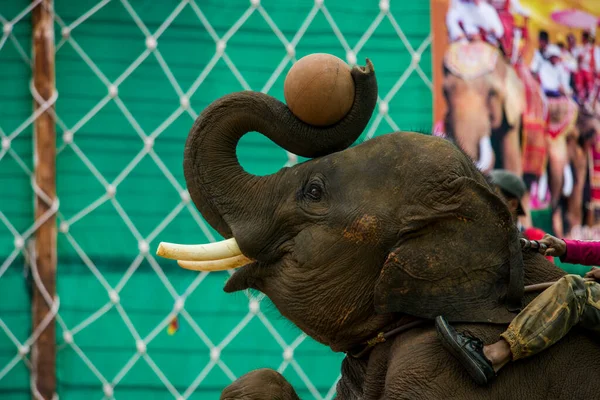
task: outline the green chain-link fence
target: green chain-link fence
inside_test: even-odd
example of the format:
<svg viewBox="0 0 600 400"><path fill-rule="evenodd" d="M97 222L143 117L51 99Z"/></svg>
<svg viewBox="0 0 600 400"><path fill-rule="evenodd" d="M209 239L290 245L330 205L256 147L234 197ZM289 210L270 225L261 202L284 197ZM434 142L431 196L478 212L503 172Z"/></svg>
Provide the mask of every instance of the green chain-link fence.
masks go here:
<svg viewBox="0 0 600 400"><path fill-rule="evenodd" d="M332 398L342 356L312 341L278 313L266 298L253 294L226 295L222 289L228 273L195 274L153 254L159 241L206 242L220 239L189 202L182 173L183 144L195 117L211 102L225 93L248 89L263 91L283 100L283 79L294 61L311 52L328 52L361 65L368 56L375 65L379 84L380 104L360 141L399 129L430 129L432 113L429 1L257 1L55 0L57 168L58 222L58 259L57 374L58 394L61 399L120 398L182 398L215 399L229 382L254 368L269 367L280 370L298 390L301 398ZM0 2L0 22L5 26L0 41L0 270L0 399L24 399L31 396L30 380L31 310L31 271L25 255L31 239L33 220L32 157L31 10L38 2L15 0ZM256 133L245 136L237 150L243 166L255 174L267 174L289 163L302 162ZM169 330L175 316L179 329Z"/></svg>

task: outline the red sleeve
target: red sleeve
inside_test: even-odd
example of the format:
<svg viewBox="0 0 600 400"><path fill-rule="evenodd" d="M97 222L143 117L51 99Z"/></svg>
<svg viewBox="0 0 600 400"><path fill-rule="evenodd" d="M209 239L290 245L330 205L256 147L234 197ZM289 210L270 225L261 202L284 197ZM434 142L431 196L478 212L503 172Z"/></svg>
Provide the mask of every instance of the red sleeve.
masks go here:
<svg viewBox="0 0 600 400"><path fill-rule="evenodd" d="M600 265L600 241L593 241L573 240L563 239L566 244L566 253L561 257L561 261L574 264L580 264L588 266L595 266Z"/></svg>

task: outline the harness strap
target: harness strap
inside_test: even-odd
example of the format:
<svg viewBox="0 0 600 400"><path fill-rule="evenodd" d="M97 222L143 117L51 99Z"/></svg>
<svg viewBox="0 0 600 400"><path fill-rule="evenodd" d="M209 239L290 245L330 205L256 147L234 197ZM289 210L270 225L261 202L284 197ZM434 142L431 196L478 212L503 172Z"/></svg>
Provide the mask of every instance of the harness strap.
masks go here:
<svg viewBox="0 0 600 400"><path fill-rule="evenodd" d="M521 242L518 237L518 232L516 228L512 232L512 237L509 243L509 282L506 294L506 308L512 312L519 312L522 308L522 300L524 293L524 264L522 254Z"/></svg>
<svg viewBox="0 0 600 400"><path fill-rule="evenodd" d="M400 326L393 329L387 332L380 332L373 338L367 341L364 346L360 351L356 352L350 351L346 353L354 358L360 358L367 354L376 344L382 343L395 336L407 331L411 329L422 325L428 322L433 322L423 319L418 319Z"/></svg>

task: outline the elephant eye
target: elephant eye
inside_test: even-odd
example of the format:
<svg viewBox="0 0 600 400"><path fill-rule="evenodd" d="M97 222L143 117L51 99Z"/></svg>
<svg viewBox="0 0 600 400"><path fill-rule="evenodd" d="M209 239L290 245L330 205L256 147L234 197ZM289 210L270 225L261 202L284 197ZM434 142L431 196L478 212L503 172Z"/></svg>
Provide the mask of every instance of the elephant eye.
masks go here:
<svg viewBox="0 0 600 400"><path fill-rule="evenodd" d="M318 201L321 199L322 195L322 187L315 183L311 183L308 187L306 193L309 198L314 201Z"/></svg>

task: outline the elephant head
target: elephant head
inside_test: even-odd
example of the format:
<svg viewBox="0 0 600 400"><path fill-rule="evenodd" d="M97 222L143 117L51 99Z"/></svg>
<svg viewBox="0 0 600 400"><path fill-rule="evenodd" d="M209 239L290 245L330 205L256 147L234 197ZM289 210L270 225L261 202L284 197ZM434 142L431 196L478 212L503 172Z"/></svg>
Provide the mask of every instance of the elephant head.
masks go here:
<svg viewBox="0 0 600 400"><path fill-rule="evenodd" d="M490 140L493 131L506 131L519 123L524 109L524 89L515 71L503 59L495 48L482 42L455 43L448 49L444 62L444 77L442 88L448 111L445 120L445 130L473 160L478 160L484 170L493 167L493 157Z"/></svg>
<svg viewBox="0 0 600 400"><path fill-rule="evenodd" d="M251 288L265 293L283 315L316 340L339 352L369 338L405 313L420 317L432 317L441 310L452 320L507 321L515 316L506 309L507 298L519 298L519 293L511 293L511 281L522 288L522 262L517 233L506 206L463 152L447 140L417 133L403 132L380 136L348 149L367 125L377 101L377 85L372 64L368 59L366 67L354 67L352 73L356 89L354 105L343 120L330 127L318 128L304 124L283 103L265 94L248 91L230 94L215 101L198 117L187 139L184 156L184 174L192 200L210 225L226 238L224 252L203 258L209 260L229 256L223 261L200 261L198 266L220 264L218 269L231 267L241 258L243 266L235 271L223 288L227 293ZM254 176L243 170L236 157L236 145L244 134L252 131L260 132L288 151L313 159L266 176ZM179 249L199 254L211 246Z"/></svg>

